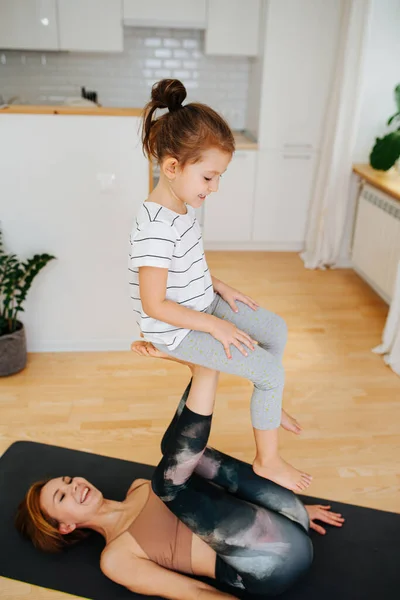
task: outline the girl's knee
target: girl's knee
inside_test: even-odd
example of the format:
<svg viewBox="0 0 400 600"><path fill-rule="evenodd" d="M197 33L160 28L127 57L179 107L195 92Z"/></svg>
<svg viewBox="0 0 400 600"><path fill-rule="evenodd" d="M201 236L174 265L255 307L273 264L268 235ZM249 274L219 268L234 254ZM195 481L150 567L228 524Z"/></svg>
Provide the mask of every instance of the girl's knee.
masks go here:
<svg viewBox="0 0 400 600"><path fill-rule="evenodd" d="M259 320L263 321L262 322L260 328L263 331L268 331L269 337L274 336L275 338L279 338L282 342L286 342L288 334L288 328L285 320L280 316L274 313L270 312L260 307L257 311Z"/></svg>
<svg viewBox="0 0 400 600"><path fill-rule="evenodd" d="M285 379L285 372L284 368L282 364L278 359L269 357L268 358L263 365L260 375L254 383L260 389L267 390L272 388L283 387Z"/></svg>

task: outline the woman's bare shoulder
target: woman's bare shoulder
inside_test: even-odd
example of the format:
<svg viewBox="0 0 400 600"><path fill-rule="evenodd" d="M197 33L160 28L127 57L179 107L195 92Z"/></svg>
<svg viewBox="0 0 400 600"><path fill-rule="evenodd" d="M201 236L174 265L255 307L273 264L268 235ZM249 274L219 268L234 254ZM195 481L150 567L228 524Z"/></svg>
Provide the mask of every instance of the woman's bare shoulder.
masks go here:
<svg viewBox="0 0 400 600"><path fill-rule="evenodd" d="M133 481L127 492L126 496L127 496L138 487L145 483L149 483L151 482L147 479L139 478Z"/></svg>

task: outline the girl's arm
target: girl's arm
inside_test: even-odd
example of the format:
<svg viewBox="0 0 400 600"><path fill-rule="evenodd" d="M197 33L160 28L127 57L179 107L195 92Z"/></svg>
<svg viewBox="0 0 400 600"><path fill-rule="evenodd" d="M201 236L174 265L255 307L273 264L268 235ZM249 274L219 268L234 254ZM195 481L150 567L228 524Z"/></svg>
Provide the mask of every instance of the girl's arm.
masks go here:
<svg viewBox="0 0 400 600"><path fill-rule="evenodd" d="M215 290L215 292L219 293L219 288L222 283L223 286L223 282L220 280L211 275L211 278L214 290Z"/></svg>
<svg viewBox="0 0 400 600"><path fill-rule="evenodd" d="M166 299L166 290L168 273L168 269L144 266L139 268L139 277L140 295L143 308L147 315L160 321L182 328L210 333L218 319L217 317L188 308Z"/></svg>

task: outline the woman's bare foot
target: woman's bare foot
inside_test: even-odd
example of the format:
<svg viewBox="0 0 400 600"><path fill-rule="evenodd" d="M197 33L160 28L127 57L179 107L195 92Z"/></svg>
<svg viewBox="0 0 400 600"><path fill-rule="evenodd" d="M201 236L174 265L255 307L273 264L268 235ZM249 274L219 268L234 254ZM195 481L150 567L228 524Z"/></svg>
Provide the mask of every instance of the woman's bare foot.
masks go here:
<svg viewBox="0 0 400 600"><path fill-rule="evenodd" d="M302 428L296 419L288 414L285 410L282 409L281 416L281 426L285 429L294 433L298 435L302 432Z"/></svg>
<svg viewBox="0 0 400 600"><path fill-rule="evenodd" d="M296 492L303 491L310 485L312 478L309 474L300 471L296 469L277 455L264 463L259 462L256 458L253 464L253 471L258 475L274 482L286 488Z"/></svg>

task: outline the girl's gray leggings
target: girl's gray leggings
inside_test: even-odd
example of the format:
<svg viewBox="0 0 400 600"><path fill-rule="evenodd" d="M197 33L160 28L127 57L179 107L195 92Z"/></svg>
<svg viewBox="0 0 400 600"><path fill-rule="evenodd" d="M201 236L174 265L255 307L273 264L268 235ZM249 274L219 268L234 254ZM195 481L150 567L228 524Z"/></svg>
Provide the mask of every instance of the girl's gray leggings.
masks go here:
<svg viewBox="0 0 400 600"><path fill-rule="evenodd" d="M284 382L284 370L281 362L287 339L287 327L285 321L277 315L261 307L255 310L237 300L238 313L234 312L229 305L217 293L212 303L204 312L229 321L259 342L254 351L245 346L248 356L244 356L235 346L231 345L231 360L226 357L224 346L209 333L192 330L172 352L163 344L152 344L161 351L182 360L220 371L240 376L250 380L254 385L251 401L251 416L253 428L264 430L279 428L281 419L282 397Z"/></svg>

